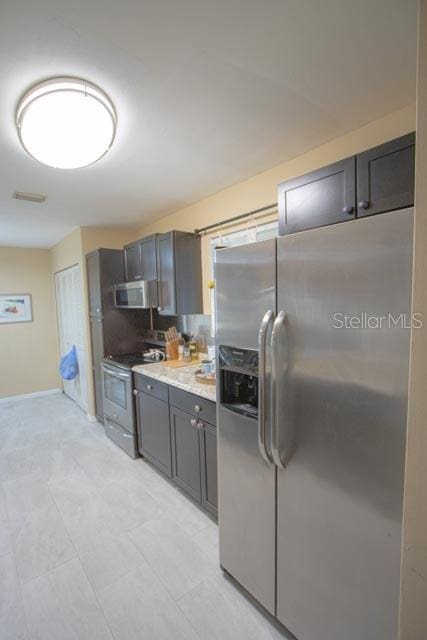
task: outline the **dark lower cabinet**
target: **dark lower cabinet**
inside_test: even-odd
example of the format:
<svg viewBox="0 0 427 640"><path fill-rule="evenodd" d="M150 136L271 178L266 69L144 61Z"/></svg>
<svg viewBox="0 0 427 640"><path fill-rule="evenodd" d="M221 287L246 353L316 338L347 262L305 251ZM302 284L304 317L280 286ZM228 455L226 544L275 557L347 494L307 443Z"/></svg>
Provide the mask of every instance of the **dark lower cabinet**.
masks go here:
<svg viewBox="0 0 427 640"><path fill-rule="evenodd" d="M177 485L179 486L193 498L201 503L202 492L201 487L201 471L199 427L199 421L194 417L174 407L170 407L170 420L172 440L172 476Z"/></svg>
<svg viewBox="0 0 427 640"><path fill-rule="evenodd" d="M205 422L200 432L201 469L202 469L201 483L202 495L202 504L206 510L210 511L213 515L218 516L218 488L217 465L217 436L216 427L206 423Z"/></svg>
<svg viewBox="0 0 427 640"><path fill-rule="evenodd" d="M215 403L190 393L178 389L144 375L136 373L134 378L135 388L138 446L139 453L170 478L176 485L213 515L218 516L217 464L217 427L205 421L205 417L215 422Z"/></svg>
<svg viewBox="0 0 427 640"><path fill-rule="evenodd" d="M281 183L278 187L279 231L280 235L292 233L348 220L355 217L356 192L355 185L355 157L350 157L294 179Z"/></svg>
<svg viewBox="0 0 427 640"><path fill-rule="evenodd" d="M415 133L411 133L359 154L357 158L357 197L358 203L357 216L362 217L399 209L414 205L415 159Z"/></svg>
<svg viewBox="0 0 427 640"><path fill-rule="evenodd" d="M170 406L170 419L172 439L172 477L177 485L195 500L201 503L204 508L213 514L217 515L218 500L217 481L217 444L216 427L205 422L196 417L177 408Z"/></svg>
<svg viewBox="0 0 427 640"><path fill-rule="evenodd" d="M138 444L138 451L161 471L169 477L172 477L171 450L171 440L169 416L169 407L168 403L141 391L137 390L136 397Z"/></svg>

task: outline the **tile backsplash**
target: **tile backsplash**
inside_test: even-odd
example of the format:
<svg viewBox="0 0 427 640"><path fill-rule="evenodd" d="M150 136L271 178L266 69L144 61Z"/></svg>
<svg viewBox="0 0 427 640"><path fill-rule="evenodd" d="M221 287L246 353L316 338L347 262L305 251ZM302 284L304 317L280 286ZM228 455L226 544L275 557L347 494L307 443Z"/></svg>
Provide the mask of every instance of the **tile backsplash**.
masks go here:
<svg viewBox="0 0 427 640"><path fill-rule="evenodd" d="M159 315L157 312L154 312L153 322L156 329L166 329L172 326L176 327L178 332L194 335L200 346L206 346L215 344L215 340L211 333L211 326L212 316L199 314L197 315L175 316L168 317Z"/></svg>

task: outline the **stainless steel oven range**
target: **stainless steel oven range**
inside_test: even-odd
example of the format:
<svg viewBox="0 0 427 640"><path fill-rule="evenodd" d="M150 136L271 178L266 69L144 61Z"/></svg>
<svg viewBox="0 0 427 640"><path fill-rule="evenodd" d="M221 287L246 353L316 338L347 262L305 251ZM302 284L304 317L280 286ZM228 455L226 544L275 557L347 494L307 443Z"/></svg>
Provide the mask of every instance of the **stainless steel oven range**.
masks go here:
<svg viewBox="0 0 427 640"><path fill-rule="evenodd" d="M104 410L104 424L106 434L131 457L135 459L138 455L134 401L133 394L133 380L132 367L139 364L156 361L147 359L143 354L122 354L104 358L102 368L102 375Z"/></svg>

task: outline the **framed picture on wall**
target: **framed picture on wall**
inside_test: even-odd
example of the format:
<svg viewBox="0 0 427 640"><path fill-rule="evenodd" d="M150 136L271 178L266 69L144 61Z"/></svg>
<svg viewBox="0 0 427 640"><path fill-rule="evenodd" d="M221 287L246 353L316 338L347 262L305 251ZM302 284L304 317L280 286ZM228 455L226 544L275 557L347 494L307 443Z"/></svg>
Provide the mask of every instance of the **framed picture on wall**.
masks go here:
<svg viewBox="0 0 427 640"><path fill-rule="evenodd" d="M33 321L32 310L32 302L30 294L0 294L0 324L6 323L29 322Z"/></svg>

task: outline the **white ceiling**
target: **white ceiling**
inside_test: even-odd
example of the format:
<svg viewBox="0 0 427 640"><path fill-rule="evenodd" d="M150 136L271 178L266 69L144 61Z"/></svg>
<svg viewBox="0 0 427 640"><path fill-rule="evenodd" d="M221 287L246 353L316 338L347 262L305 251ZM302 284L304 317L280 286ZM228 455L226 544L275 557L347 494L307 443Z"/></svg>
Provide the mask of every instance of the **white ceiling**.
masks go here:
<svg viewBox="0 0 427 640"><path fill-rule="evenodd" d="M78 225L142 225L301 153L347 131L415 101L416 25L417 0L40 0L0 0L0 245L49 247ZM92 167L68 171L46 168L25 154L19 144L14 126L14 111L20 95L36 81L55 75L78 75L99 84L111 97L118 111L119 129L113 149ZM48 201L41 205L12 200L14 190L47 194Z"/></svg>

